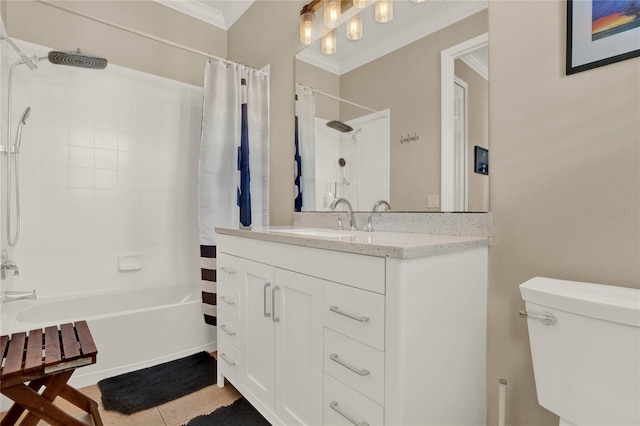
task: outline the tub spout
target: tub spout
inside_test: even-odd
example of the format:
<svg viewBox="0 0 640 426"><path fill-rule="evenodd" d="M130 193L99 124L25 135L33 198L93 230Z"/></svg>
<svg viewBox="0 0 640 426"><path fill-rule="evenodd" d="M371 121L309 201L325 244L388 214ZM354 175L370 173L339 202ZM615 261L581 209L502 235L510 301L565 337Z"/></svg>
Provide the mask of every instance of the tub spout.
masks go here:
<svg viewBox="0 0 640 426"><path fill-rule="evenodd" d="M28 300L26 299L37 300L36 291L35 289L31 291L3 291L1 297L1 302L4 303L20 300Z"/></svg>

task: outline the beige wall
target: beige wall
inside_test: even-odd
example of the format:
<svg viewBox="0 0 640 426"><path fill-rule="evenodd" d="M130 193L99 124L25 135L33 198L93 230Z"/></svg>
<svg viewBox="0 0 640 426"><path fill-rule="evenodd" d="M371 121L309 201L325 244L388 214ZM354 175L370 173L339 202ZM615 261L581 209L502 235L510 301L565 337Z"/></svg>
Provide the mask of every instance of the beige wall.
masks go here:
<svg viewBox="0 0 640 426"><path fill-rule="evenodd" d="M294 149L294 97L295 93L294 72L294 56L304 46L299 42L298 23L299 11L305 2L300 1L257 0L233 26L228 32L228 53L230 59L258 68L270 64L270 198L270 224L275 225L287 225L293 223L293 199L294 190L293 183L294 171L293 167Z"/></svg>
<svg viewBox="0 0 640 426"><path fill-rule="evenodd" d="M106 58L114 64L196 85L203 86L205 57L168 46L30 0L2 0L3 17L9 36L60 50L73 50L79 48ZM227 55L227 31L188 16L150 0L116 1L79 1L61 1L59 4L159 37L223 57Z"/></svg>
<svg viewBox="0 0 640 426"><path fill-rule="evenodd" d="M338 97L340 96L340 77L337 75L297 59L295 61L295 82ZM340 119L340 102L322 95L316 94L315 111L315 116L321 118L328 120L335 120Z"/></svg>
<svg viewBox="0 0 640 426"><path fill-rule="evenodd" d="M458 58L455 62L455 75L460 78L468 84L468 171L468 211L482 212L489 211L489 176L474 172L475 158L474 149L476 145L485 148L489 149L488 94L489 83L485 79L466 64Z"/></svg>
<svg viewBox="0 0 640 426"><path fill-rule="evenodd" d="M341 78L340 96L344 98L377 110L391 109L390 202L394 209L414 211L427 211L427 196L440 194L440 122L441 118L440 109L440 54L442 50L486 32L488 28L488 14L485 10L345 74ZM421 138L415 142L400 144L400 136L415 133ZM347 106L341 110L344 119L349 119Z"/></svg>
<svg viewBox="0 0 640 426"><path fill-rule="evenodd" d="M497 389L499 377L509 381L507 423L513 425L557 425L557 418L537 404L526 324L517 314L524 307L517 285L532 277L543 276L640 288L640 96L640 57L565 77L565 0L550 1L492 1L489 8L490 36L490 81L491 210L493 214L494 243L489 256L488 333L488 424L497 424Z"/></svg>

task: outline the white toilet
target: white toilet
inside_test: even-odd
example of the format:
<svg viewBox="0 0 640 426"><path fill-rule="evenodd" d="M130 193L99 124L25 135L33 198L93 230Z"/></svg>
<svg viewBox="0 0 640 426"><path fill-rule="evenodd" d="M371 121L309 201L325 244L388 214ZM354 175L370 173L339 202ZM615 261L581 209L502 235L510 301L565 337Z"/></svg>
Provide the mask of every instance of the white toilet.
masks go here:
<svg viewBox="0 0 640 426"><path fill-rule="evenodd" d="M526 312L520 313L527 318L538 403L560 417L560 425L628 426L640 425L640 290L634 289L536 277L520 285L521 294L526 303Z"/></svg>

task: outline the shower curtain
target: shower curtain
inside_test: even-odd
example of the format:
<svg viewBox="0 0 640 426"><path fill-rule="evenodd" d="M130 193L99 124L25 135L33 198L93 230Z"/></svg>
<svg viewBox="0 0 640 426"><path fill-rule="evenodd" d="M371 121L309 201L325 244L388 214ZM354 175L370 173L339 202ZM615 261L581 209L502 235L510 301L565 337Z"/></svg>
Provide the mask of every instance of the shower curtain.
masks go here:
<svg viewBox="0 0 640 426"><path fill-rule="evenodd" d="M199 173L198 197L199 209L199 234L201 254L201 266L203 310L205 320L208 324L216 325L216 288L217 276L215 227L227 227L231 228L268 225L268 211L269 81L268 72L260 71L238 64L231 64L215 60L206 63L205 70L204 98Z"/></svg>
<svg viewBox="0 0 640 426"><path fill-rule="evenodd" d="M316 210L315 203L316 198L315 145L315 95L311 90L299 84L296 89L296 97L295 138L295 174L294 178L295 194L295 200L294 207L296 212Z"/></svg>

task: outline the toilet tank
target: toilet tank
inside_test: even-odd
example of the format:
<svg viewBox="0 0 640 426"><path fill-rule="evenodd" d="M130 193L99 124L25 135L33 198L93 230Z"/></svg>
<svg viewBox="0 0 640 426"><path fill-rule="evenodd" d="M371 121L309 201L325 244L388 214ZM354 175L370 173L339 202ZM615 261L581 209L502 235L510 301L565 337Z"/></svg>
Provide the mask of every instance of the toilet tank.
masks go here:
<svg viewBox="0 0 640 426"><path fill-rule="evenodd" d="M536 387L539 404L564 419L577 425L640 425L640 290L620 287L536 277L520 285L521 294L526 303L527 318ZM557 321L549 325L530 314L553 315Z"/></svg>

